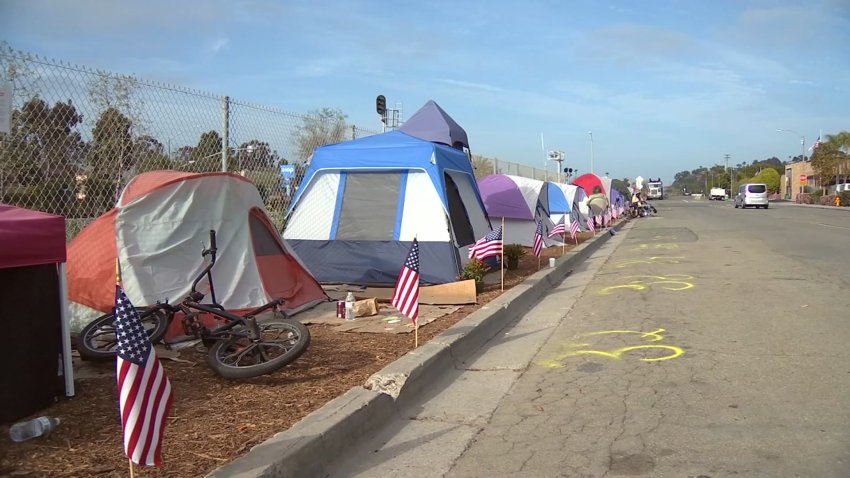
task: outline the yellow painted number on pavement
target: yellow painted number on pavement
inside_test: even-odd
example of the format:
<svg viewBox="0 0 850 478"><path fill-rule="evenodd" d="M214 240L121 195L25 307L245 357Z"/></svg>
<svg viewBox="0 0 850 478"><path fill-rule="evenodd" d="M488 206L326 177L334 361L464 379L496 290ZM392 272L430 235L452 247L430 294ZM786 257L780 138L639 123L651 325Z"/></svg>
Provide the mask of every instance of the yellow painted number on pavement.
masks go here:
<svg viewBox="0 0 850 478"><path fill-rule="evenodd" d="M538 365L550 368L565 368L564 360L570 357L585 355L594 355L620 360L624 354L637 351L663 351L664 355L656 357L642 357L638 360L646 362L654 362L668 360L684 355L684 350L678 346L657 344L649 345L633 345L607 350L589 349L590 344L584 343L575 343L567 346L571 349L552 358L539 361ZM666 329L660 328L650 332L646 332L626 330L616 330L593 332L584 334L580 337L587 337L603 335L624 334L639 334L641 339L650 342L657 342L664 339L662 333ZM580 350L572 350L578 348Z"/></svg>

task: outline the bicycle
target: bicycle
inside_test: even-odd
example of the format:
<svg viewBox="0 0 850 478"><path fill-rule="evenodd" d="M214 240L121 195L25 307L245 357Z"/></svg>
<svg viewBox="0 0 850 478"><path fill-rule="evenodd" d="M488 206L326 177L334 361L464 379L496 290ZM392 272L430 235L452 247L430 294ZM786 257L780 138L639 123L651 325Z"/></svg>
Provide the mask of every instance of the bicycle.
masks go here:
<svg viewBox="0 0 850 478"><path fill-rule="evenodd" d="M248 378L270 373L294 361L306 351L310 342L310 333L308 328L296 320L289 318L281 308L286 300L279 298L241 315L237 315L227 311L216 299L212 274L217 252L215 230L210 230L210 247L202 250L202 257L210 256L210 261L194 280L188 295L176 304L170 304L167 299L154 305L135 307L152 343L161 341L177 313L182 313L181 320L185 333L196 339L200 339L208 349L208 365L222 377L232 379ZM99 317L82 329L77 339L77 349L83 359L104 361L115 358L117 342L114 324L114 309L113 312ZM225 322L219 326L210 329L198 319L203 312ZM208 280L211 304L200 304L206 294L197 291L198 284L205 276ZM256 315L274 308L275 319L261 322L257 320Z"/></svg>

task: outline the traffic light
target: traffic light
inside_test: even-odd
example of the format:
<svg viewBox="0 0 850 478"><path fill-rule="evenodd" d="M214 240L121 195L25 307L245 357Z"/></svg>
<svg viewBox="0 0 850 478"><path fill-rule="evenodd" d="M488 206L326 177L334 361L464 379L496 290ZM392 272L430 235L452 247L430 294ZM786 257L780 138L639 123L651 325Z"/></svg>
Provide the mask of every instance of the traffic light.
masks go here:
<svg viewBox="0 0 850 478"><path fill-rule="evenodd" d="M382 118L385 116L386 110L386 98L382 95L378 95L376 99L376 108L377 112Z"/></svg>

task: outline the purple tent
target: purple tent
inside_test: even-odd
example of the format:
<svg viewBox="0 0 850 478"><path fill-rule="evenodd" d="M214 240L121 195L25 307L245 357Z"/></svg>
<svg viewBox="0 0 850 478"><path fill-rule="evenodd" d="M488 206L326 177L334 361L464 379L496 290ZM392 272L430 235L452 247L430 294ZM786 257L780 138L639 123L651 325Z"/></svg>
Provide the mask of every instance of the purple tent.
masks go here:
<svg viewBox="0 0 850 478"><path fill-rule="evenodd" d="M412 136L432 142L441 143L461 150L465 147L469 149L468 139L465 130L459 125L433 100L429 101L398 129Z"/></svg>
<svg viewBox="0 0 850 478"><path fill-rule="evenodd" d="M540 220L543 224L545 234L543 239L546 246L562 243L548 237L548 233L554 226L550 218L547 182L504 174L494 174L478 180L479 190L487 213L495 228L495 221L504 222L503 240L505 244L514 243L531 247L535 236L537 221Z"/></svg>

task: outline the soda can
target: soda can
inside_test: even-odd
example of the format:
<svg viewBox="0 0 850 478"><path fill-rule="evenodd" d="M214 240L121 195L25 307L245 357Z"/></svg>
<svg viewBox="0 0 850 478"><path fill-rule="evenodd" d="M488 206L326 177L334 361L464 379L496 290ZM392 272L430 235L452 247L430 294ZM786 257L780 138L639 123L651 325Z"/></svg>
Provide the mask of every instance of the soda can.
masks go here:
<svg viewBox="0 0 850 478"><path fill-rule="evenodd" d="M345 318L345 302L343 301L338 301L337 304L337 318Z"/></svg>

